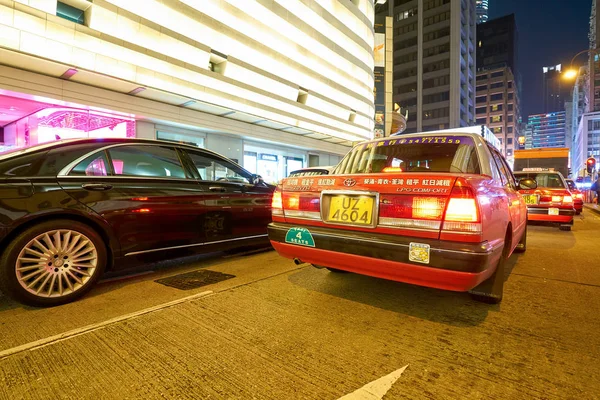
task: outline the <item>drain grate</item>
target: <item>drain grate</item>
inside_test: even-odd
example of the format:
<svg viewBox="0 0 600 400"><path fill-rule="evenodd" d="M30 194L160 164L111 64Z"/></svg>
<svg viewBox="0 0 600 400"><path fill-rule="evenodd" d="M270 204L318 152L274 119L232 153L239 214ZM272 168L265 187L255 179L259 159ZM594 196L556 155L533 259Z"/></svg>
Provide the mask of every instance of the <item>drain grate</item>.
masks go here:
<svg viewBox="0 0 600 400"><path fill-rule="evenodd" d="M198 270L191 272L182 274L156 280L155 282L182 290L188 290L216 283L236 277L232 275L209 270Z"/></svg>

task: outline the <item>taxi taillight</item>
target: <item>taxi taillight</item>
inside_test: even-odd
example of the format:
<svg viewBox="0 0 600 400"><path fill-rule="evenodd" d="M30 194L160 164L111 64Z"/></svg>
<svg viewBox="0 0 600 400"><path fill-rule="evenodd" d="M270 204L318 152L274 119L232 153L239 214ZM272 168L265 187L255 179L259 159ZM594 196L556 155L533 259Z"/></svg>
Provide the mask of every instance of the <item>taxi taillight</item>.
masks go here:
<svg viewBox="0 0 600 400"><path fill-rule="evenodd" d="M271 207L272 209L272 215L283 215L283 207L282 194L280 190L276 189L273 194L272 199Z"/></svg>
<svg viewBox="0 0 600 400"><path fill-rule="evenodd" d="M451 192L444 217L444 221L443 230L448 231L477 233L481 232L481 224L479 208L476 196L472 187L462 178L458 178Z"/></svg>

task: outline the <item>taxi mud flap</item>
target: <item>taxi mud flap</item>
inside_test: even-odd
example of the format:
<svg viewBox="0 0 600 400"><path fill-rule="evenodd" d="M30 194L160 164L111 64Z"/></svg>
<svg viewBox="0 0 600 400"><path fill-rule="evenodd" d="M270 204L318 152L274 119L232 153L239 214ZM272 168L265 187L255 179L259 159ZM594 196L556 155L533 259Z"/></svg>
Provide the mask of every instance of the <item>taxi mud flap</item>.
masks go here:
<svg viewBox="0 0 600 400"><path fill-rule="evenodd" d="M503 296L504 274L506 262L506 255L503 250L503 254L493 274L486 280L471 290L469 292L473 299L482 302L490 304L497 304L501 302Z"/></svg>

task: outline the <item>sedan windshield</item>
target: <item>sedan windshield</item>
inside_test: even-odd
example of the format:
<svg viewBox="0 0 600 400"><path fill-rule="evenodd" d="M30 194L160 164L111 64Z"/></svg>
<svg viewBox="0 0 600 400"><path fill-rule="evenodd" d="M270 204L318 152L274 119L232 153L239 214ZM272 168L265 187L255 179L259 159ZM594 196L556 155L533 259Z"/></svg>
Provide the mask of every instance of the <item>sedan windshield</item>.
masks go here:
<svg viewBox="0 0 600 400"><path fill-rule="evenodd" d="M421 172L454 173L469 173L476 174L480 173L480 167L475 146L471 138L464 136L423 136L411 138L393 139L363 143L356 146L344 158L332 173L339 174L362 174L386 172Z"/></svg>

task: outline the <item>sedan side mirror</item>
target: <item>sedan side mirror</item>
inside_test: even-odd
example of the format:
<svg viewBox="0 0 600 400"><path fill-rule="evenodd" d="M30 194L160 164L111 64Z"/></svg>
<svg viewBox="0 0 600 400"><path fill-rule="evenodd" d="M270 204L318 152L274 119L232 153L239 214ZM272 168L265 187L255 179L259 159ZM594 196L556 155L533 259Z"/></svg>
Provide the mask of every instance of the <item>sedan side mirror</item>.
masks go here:
<svg viewBox="0 0 600 400"><path fill-rule="evenodd" d="M521 190L533 190L537 188L537 183L534 179L528 178L524 178L519 180L518 185L518 189Z"/></svg>
<svg viewBox="0 0 600 400"><path fill-rule="evenodd" d="M251 177L251 183L255 185L258 185L263 183L264 182L263 177L257 174L252 174Z"/></svg>

